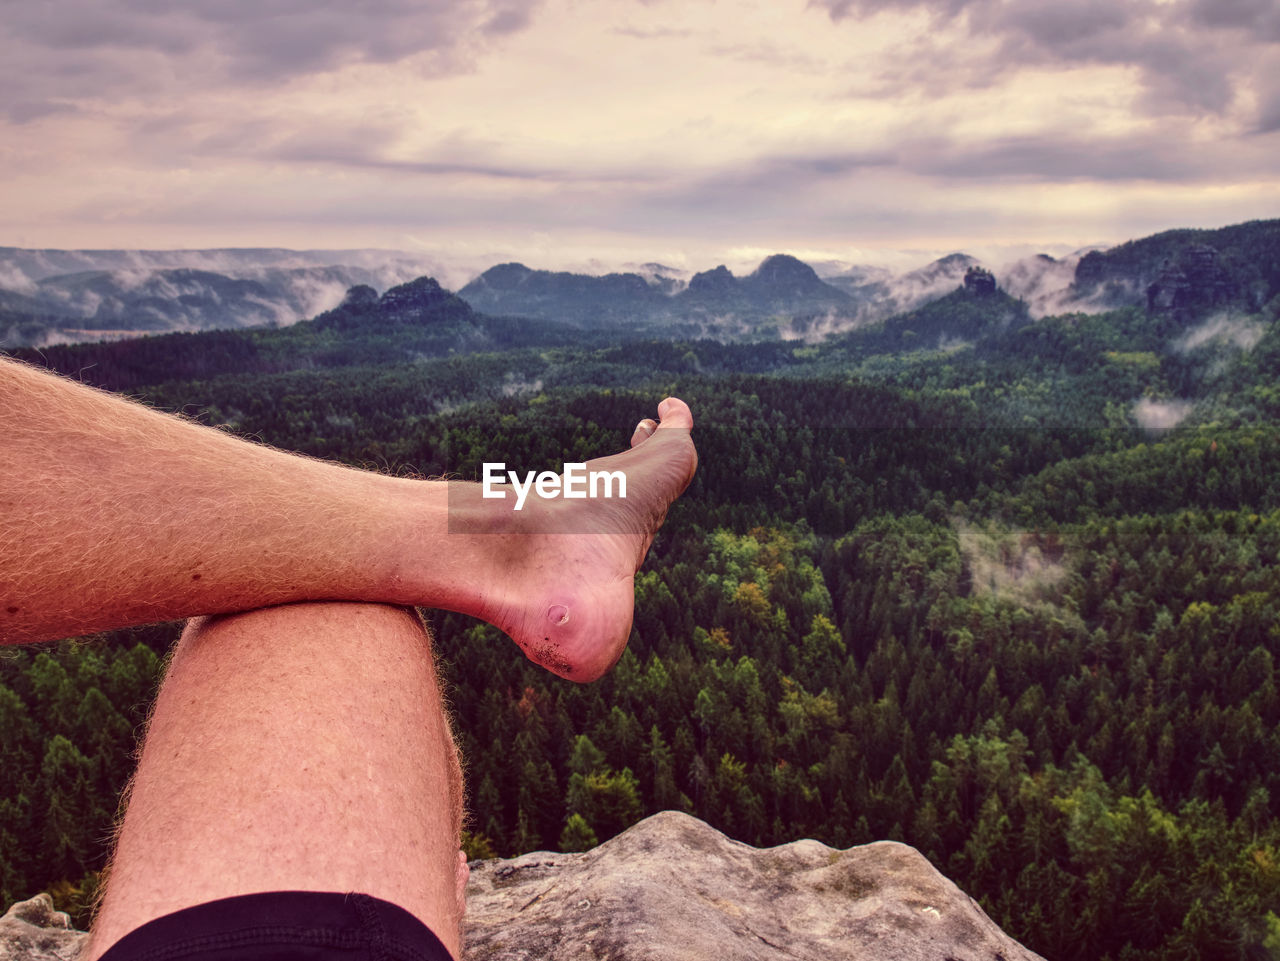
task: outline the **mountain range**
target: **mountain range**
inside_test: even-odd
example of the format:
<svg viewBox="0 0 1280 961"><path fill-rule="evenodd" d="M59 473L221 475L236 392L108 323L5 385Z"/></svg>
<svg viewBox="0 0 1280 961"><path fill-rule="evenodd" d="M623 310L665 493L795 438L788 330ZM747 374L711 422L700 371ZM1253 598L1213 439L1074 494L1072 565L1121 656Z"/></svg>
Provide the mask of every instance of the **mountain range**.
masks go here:
<svg viewBox="0 0 1280 961"><path fill-rule="evenodd" d="M118 339L159 332L287 325L316 315L339 304L351 286L368 285L386 290L432 271L433 264L397 252L369 250L293 251L274 249L238 249L170 251L76 251L0 248L0 347Z"/></svg>
<svg viewBox="0 0 1280 961"><path fill-rule="evenodd" d="M0 347L38 346L71 341L119 339L164 331L286 326L340 306L353 286L385 291L431 271L431 265L404 253L371 250L297 251L262 249L184 251L67 251L0 248ZM655 262L633 271L595 275L534 269L519 263L502 263L484 271L456 292L473 309L488 315L538 319L590 330L621 330L645 336L812 340L872 325L956 290L972 267L987 266L968 254L954 253L903 274L868 265L820 273L787 253L768 256L752 273L738 277L723 265L687 276ZM1001 289L1024 303L1031 317L1141 305L1179 313L1217 307L1256 311L1280 291L1280 219L1207 230L1171 230L1105 250L1084 250L1060 259L1042 253L993 270Z"/></svg>

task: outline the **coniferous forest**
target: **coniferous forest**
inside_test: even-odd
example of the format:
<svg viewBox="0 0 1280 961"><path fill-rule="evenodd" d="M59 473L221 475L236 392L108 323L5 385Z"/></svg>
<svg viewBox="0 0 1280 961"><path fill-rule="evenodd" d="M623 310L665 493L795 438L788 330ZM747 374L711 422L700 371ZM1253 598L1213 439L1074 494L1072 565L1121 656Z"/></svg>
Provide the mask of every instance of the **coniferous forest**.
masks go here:
<svg viewBox="0 0 1280 961"><path fill-rule="evenodd" d="M1232 311L1138 307L1036 318L1003 292L960 289L911 313L815 343L645 340L480 315L435 288L409 316L351 304L288 329L175 335L17 354L28 360L276 446L393 473L476 478L482 461L548 469L624 448L634 422L670 393L692 405L702 466L657 539L637 580L634 630L624 660L599 683L579 687L540 671L492 628L459 615L432 613L467 773L470 817L464 844L472 858L590 848L656 810L681 809L754 846L812 837L837 847L890 838L916 846L1013 936L1050 959L1210 959L1280 957L1280 385L1280 289ZM180 625L160 625L0 652L0 898L7 902L47 889L83 923L163 659ZM1180 410L1176 427L1143 426L1142 410Z"/></svg>

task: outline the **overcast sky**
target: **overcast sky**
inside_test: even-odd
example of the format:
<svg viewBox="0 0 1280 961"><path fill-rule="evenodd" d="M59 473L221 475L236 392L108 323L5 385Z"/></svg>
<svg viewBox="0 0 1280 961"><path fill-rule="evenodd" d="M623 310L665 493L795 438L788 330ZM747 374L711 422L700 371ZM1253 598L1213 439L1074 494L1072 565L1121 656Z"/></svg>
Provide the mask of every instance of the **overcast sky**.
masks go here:
<svg viewBox="0 0 1280 961"><path fill-rule="evenodd" d="M43 247L373 246L411 250L452 265L516 258L539 268L654 260L688 268L746 264L772 251L857 262L908 252L1052 250L1123 240L1175 226L1216 226L1280 213L1280 4L1275 0L351 0L0 0L0 245Z"/></svg>

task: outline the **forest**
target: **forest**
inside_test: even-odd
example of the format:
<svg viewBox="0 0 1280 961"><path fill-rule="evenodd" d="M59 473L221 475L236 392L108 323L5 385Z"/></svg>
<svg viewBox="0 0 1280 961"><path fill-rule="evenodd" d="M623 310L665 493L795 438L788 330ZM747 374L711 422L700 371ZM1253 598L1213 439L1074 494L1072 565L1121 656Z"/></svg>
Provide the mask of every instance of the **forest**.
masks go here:
<svg viewBox="0 0 1280 961"><path fill-rule="evenodd" d="M682 809L755 846L813 837L837 848L887 838L913 844L1017 939L1049 959L1136 961L1280 957L1280 430L1280 298L1226 312L1168 314L1139 307L1037 318L1008 296L959 290L910 313L817 343L652 340L483 317L437 289L406 315L355 304L284 330L186 334L14 354L271 445L397 474L477 478L481 461L553 467L623 448L633 423L669 393L693 407L701 470L660 533L636 582L636 615L627 654L604 680L580 687L542 672L492 628L460 615L432 612L468 777L467 853L474 858L590 848L657 810ZM157 625L0 652L0 901L47 891L84 923L148 705L178 625ZM1143 410L1180 411L1177 425L1144 423Z"/></svg>

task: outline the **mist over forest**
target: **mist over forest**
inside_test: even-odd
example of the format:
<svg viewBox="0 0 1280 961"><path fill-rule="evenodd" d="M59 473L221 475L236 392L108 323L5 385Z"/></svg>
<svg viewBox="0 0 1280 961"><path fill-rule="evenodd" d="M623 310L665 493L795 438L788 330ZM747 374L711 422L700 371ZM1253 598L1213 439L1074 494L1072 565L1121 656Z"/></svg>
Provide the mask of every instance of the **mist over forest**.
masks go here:
<svg viewBox="0 0 1280 961"><path fill-rule="evenodd" d="M358 251L75 252L0 250L0 342L12 356L285 449L392 472L477 478L483 461L546 469L624 448L635 421L669 393L692 405L701 465L637 575L635 620L627 654L601 682L579 687L539 671L493 628L457 614L432 613L467 769L469 857L590 848L656 810L681 809L754 846L812 837L839 848L887 837L916 846L1012 936L1047 958L1139 961L1280 957L1280 319L1280 220L1201 230L1170 230L1114 247L988 265L959 252L906 271L856 264L811 265L780 252L742 275L716 265L692 273L653 263L598 276L492 264L451 291L409 260ZM160 665L180 626L169 623L0 652L0 893L6 903L45 890L84 923Z"/></svg>
<svg viewBox="0 0 1280 961"><path fill-rule="evenodd" d="M1256 312L1268 286L1254 276L1236 276L1241 244L1254 237L1247 227L1213 231L1174 231L1139 241L1135 260L1125 244L1112 253L1088 247L1058 258L1042 253L993 264L957 251L908 269L825 260L815 267L785 253L772 254L739 276L723 264L696 272L658 263L628 264L605 274L542 269L511 262L470 270L402 251L239 249L181 250L34 250L0 247L0 348L36 347L67 343L116 340L165 332L288 326L340 306L351 287L368 287L379 293L423 275L447 286L455 278L459 297L480 313L547 320L594 331L604 327L671 338L708 338L726 341L778 338L816 343L831 335L870 327L943 296L962 284L971 268L985 270L1035 318L1067 313L1092 313L1145 303L1151 286L1162 283L1161 272L1182 270L1165 249L1171 242L1186 247L1192 234L1221 252L1209 269L1231 271L1232 303L1243 302ZM1096 271L1110 256L1127 258L1103 278Z"/></svg>

